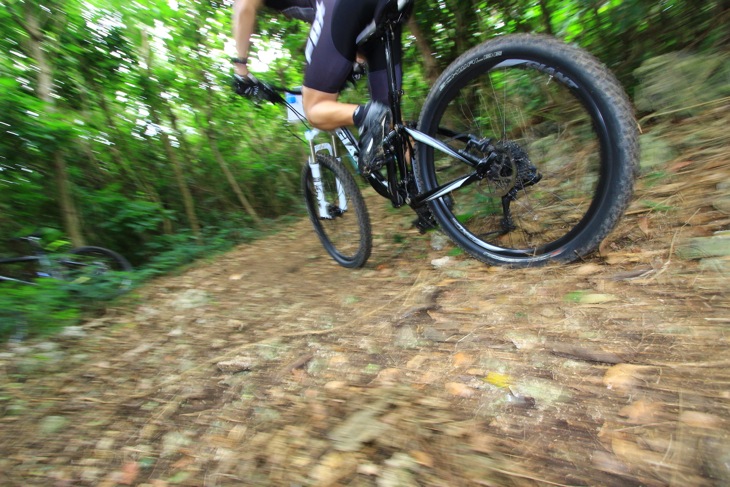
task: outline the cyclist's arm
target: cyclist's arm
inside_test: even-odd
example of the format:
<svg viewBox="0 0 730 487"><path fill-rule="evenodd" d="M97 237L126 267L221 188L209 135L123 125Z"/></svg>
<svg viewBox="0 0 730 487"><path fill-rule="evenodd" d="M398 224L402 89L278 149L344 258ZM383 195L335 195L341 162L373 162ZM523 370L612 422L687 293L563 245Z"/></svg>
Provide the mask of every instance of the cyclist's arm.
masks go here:
<svg viewBox="0 0 730 487"><path fill-rule="evenodd" d="M237 55L238 59L247 59L249 54L250 46L250 38L253 33L256 19L256 15L263 2L260 0L236 0L233 7L233 34L236 45ZM234 64L235 73L246 77L249 73L247 66L243 64Z"/></svg>

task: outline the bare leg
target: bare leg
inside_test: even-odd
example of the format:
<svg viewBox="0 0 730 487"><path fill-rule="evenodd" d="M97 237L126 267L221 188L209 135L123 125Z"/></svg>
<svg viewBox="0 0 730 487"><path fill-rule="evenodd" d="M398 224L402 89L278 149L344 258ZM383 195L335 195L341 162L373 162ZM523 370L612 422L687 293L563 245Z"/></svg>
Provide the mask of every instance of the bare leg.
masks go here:
<svg viewBox="0 0 730 487"><path fill-rule="evenodd" d="M304 87L302 91L303 97L304 112L309 122L315 127L321 130L333 130L342 127L353 125L353 115L358 105L337 102L338 94L328 93Z"/></svg>

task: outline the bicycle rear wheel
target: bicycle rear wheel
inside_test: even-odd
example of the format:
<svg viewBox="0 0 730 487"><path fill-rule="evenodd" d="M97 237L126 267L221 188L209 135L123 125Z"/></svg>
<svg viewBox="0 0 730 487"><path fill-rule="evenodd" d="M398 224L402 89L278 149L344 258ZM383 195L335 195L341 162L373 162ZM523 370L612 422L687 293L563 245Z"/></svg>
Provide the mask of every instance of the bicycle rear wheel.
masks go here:
<svg viewBox="0 0 730 487"><path fill-rule="evenodd" d="M80 284L93 283L106 286L114 292L122 292L128 290L132 284L132 280L128 273L133 270L131 264L121 255L111 250L105 248L92 246L86 246L70 250L67 256L59 262L64 266L64 277L67 281Z"/></svg>
<svg viewBox="0 0 730 487"><path fill-rule="evenodd" d="M431 203L431 210L445 233L469 254L486 263L515 266L539 265L551 261L568 262L593 251L615 226L630 200L638 159L638 133L631 107L619 83L604 66L584 51L545 36L515 35L493 40L476 47L459 58L441 75L425 102L419 124L421 131L486 162L476 169L421 144L414 171L420 191L427 191L467 174L479 172L478 181Z"/></svg>
<svg viewBox="0 0 730 487"><path fill-rule="evenodd" d="M355 268L363 266L370 255L372 247L371 227L368 213L360 191L353 177L342 164L332 157L318 154L316 159L320 174L316 179L309 164L304 165L302 176L302 188L308 213L314 228L323 246L337 263L348 268ZM318 196L318 186L323 192Z"/></svg>

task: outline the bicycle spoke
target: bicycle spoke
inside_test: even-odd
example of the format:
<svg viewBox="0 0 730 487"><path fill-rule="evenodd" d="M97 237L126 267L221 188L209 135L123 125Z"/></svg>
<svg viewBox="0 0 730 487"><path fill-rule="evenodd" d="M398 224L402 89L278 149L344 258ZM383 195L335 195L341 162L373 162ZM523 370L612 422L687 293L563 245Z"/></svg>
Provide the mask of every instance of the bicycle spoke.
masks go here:
<svg viewBox="0 0 730 487"><path fill-rule="evenodd" d="M479 161L471 167L430 148L423 148L416 167L416 176L422 191L426 193L476 169L478 182L460 187L450 194L449 205L434 200L431 210L445 231L466 250L479 259L514 264L544 261L557 255L566 260L575 259L575 254L592 250L616 222L631 193L632 171L637 157L635 124L628 104L608 72L594 60L579 50L550 39L518 36L491 42L474 49L471 57L464 57L444 74L438 90L426 101L419 129L425 134L457 133L465 136L445 139L461 154L468 153L472 161ZM591 80L581 85L574 81L576 73L586 74ZM604 98L600 109L597 98Z"/></svg>
<svg viewBox="0 0 730 487"><path fill-rule="evenodd" d="M305 166L302 175L302 187L309 215L315 230L327 252L343 267L358 267L363 265L369 256L371 249L371 238L369 218L361 195L353 178L343 165L331 157L317 156L319 177L315 179L309 165Z"/></svg>

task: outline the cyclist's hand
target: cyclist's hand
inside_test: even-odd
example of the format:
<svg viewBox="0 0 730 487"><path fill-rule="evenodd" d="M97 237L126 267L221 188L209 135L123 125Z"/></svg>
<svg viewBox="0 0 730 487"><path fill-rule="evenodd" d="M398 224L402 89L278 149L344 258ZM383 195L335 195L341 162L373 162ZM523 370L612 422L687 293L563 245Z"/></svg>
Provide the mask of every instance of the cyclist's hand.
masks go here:
<svg viewBox="0 0 730 487"><path fill-rule="evenodd" d="M237 74L233 74L233 90L239 95L254 99L254 98L258 98L259 89L259 82L253 75L249 74L245 76Z"/></svg>
<svg viewBox="0 0 730 487"><path fill-rule="evenodd" d="M233 89L238 94L257 101L262 100L277 103L283 101L281 95L268 85L249 73L247 76L242 76L238 74L233 74Z"/></svg>

